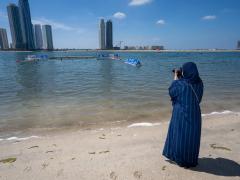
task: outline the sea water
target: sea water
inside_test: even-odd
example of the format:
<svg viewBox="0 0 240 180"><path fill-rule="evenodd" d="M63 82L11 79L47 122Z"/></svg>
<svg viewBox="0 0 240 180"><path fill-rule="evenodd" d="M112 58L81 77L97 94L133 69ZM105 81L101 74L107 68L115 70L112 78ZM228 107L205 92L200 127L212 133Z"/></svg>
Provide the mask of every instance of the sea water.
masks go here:
<svg viewBox="0 0 240 180"><path fill-rule="evenodd" d="M96 52L50 52L46 53L14 52L0 52L0 138L12 132L20 132L27 129L42 128L55 128L90 125L91 124L118 122L145 122L156 121L156 122L169 120L171 115L171 104L168 92L168 88L173 79L172 69L180 67L185 62L191 61L197 64L205 88L203 100L201 104L203 114L208 114L213 112L240 111L240 52L165 52L159 53L155 52L123 53L119 53L122 59L133 58L137 58L141 60L142 66L138 68L124 63L124 61L114 60L98 60L94 59L78 60L43 60L38 62L24 63L18 63L17 60L23 60L28 54L47 54L51 57L58 56L96 56Z"/></svg>

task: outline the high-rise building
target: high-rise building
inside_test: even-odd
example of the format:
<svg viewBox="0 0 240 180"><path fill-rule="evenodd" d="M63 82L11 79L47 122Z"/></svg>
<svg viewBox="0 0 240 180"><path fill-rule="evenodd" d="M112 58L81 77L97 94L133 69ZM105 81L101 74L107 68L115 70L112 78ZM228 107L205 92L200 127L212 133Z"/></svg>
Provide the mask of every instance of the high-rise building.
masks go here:
<svg viewBox="0 0 240 180"><path fill-rule="evenodd" d="M51 26L49 25L44 25L42 26L43 36L43 48L47 50L52 50L54 49L53 45L52 30Z"/></svg>
<svg viewBox="0 0 240 180"><path fill-rule="evenodd" d="M102 19L100 20L99 29L99 49L106 49L106 37L105 24L104 19Z"/></svg>
<svg viewBox="0 0 240 180"><path fill-rule="evenodd" d="M31 16L30 9L29 5L28 0L19 0L19 8L21 23L22 31L23 35L23 39L25 46L26 49L29 50L34 50L35 48L34 39L33 30L33 26L31 20Z"/></svg>
<svg viewBox="0 0 240 180"><path fill-rule="evenodd" d="M9 49L9 45L7 36L7 32L6 29L0 28L0 49L4 50Z"/></svg>
<svg viewBox="0 0 240 180"><path fill-rule="evenodd" d="M110 21L109 19L106 23L106 48L109 49L113 49L113 27L111 19Z"/></svg>
<svg viewBox="0 0 240 180"><path fill-rule="evenodd" d="M34 34L35 48L39 50L43 48L43 42L42 29L40 24L36 24L32 27L34 27Z"/></svg>
<svg viewBox="0 0 240 180"><path fill-rule="evenodd" d="M239 40L237 45L237 49L240 50L240 40Z"/></svg>
<svg viewBox="0 0 240 180"><path fill-rule="evenodd" d="M21 25L20 14L18 6L17 6L14 4L9 4L7 7L9 23L10 24L10 28L12 39L12 47L13 49L17 49L19 50L24 49L23 36Z"/></svg>

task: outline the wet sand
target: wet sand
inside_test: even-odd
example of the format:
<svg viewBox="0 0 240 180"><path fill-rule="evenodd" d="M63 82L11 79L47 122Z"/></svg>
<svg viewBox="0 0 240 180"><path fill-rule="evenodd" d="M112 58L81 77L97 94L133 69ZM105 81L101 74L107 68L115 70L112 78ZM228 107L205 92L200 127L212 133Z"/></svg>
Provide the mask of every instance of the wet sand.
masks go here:
<svg viewBox="0 0 240 180"><path fill-rule="evenodd" d="M131 126L125 124L118 127L97 128L93 129L68 131L42 136L39 138L33 137L27 140L25 139L6 141L0 141L0 180L33 180L53 179L76 180L134 180L138 179L149 180L172 179L187 180L203 180L240 179L240 114L235 114L228 114L204 116L203 121L202 139L201 146L199 164L196 168L186 169L182 168L170 163L161 155L168 128L168 123L166 122L151 124L137 124Z"/></svg>

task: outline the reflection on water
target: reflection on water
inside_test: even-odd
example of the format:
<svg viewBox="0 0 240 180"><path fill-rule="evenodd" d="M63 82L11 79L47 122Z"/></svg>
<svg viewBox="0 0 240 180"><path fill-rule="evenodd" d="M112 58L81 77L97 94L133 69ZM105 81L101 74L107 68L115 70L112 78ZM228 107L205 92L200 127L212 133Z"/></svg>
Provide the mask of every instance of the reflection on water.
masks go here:
<svg viewBox="0 0 240 180"><path fill-rule="evenodd" d="M125 64L121 61L74 60L56 61L51 60L32 63L18 64L15 60L23 60L28 53L1 53L0 55L0 78L1 82L0 91L0 132L11 130L19 130L27 128L46 127L56 127L89 124L110 121L146 121L155 120L159 121L169 119L171 110L171 106L168 94L168 87L173 79L171 71L173 68L180 67L184 62L193 61L197 63L205 85L205 92L202 107L204 113L215 111L229 110L238 111L240 106L239 98L240 98L239 90L240 84L238 73L240 68L240 53L121 53L122 58L137 57L142 60L143 66L138 68ZM74 52L70 53L55 52L47 54L50 56L70 55L95 55L95 53L87 52Z"/></svg>

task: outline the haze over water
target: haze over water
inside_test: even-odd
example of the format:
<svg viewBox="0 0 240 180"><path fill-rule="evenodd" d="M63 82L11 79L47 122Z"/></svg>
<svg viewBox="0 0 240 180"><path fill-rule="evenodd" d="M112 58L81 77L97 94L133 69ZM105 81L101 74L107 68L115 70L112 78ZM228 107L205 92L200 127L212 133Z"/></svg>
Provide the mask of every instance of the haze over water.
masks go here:
<svg viewBox="0 0 240 180"><path fill-rule="evenodd" d="M100 124L122 121L137 122L160 121L169 120L171 113L171 104L168 92L168 88L173 78L172 69L179 67L185 62L192 61L198 65L199 71L204 83L205 89L202 105L202 113L209 113L216 111L220 112L225 110L236 111L240 111L240 95L239 91L240 87L240 52L179 53L175 52L163 53L151 53L147 52L139 53L120 53L121 56L125 58L135 57L140 59L143 65L140 69L123 63L123 61L81 60L65 60L61 61L49 60L32 63L18 64L15 60L21 60L31 53L23 52L0 52L0 138L11 132L21 131L30 128L66 127L79 125ZM49 56L97 55L95 52L49 52Z"/></svg>

